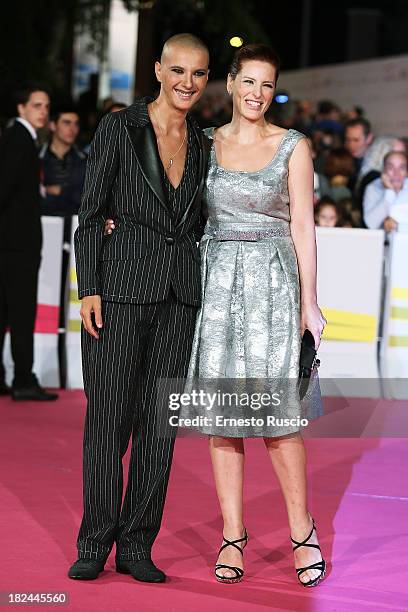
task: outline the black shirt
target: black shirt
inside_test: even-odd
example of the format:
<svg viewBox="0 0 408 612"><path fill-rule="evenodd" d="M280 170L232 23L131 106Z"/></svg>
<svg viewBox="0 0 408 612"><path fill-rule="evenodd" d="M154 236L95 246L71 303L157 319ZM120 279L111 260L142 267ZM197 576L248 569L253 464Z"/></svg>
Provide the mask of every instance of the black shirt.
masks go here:
<svg viewBox="0 0 408 612"><path fill-rule="evenodd" d="M40 154L40 158L42 171L42 182L44 186L57 185L61 187L61 195L56 195L48 194L42 199L41 206L41 215L64 216L69 216L77 214L79 210L86 169L86 156L78 149L75 146L71 147L64 157L60 158L55 155L49 146L45 146Z"/></svg>

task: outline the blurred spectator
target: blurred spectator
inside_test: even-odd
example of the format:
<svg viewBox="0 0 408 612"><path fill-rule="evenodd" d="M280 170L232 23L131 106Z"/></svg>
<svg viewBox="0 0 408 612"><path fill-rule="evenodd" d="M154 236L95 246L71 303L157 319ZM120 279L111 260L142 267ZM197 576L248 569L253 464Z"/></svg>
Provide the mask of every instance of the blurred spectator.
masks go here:
<svg viewBox="0 0 408 612"><path fill-rule="evenodd" d="M312 133L312 130L314 122L314 111L312 101L305 99L297 102L297 107L296 114L293 128L301 132L310 137Z"/></svg>
<svg viewBox="0 0 408 612"><path fill-rule="evenodd" d="M315 208L315 222L317 226L326 227L336 227L340 220L340 212L339 208L334 200L328 196L323 196L317 204Z"/></svg>
<svg viewBox="0 0 408 612"><path fill-rule="evenodd" d="M363 117L354 119L350 120L346 123L345 130L345 146L352 156L354 161L354 170L349 180L348 186L351 191L355 209L359 212L363 220L362 205L363 193L360 186L362 173L367 165L367 161L370 153L370 149L374 138L371 129L371 125L369 121Z"/></svg>
<svg viewBox="0 0 408 612"><path fill-rule="evenodd" d="M373 135L371 129L371 125L367 119L363 118L356 118L347 122L345 128L345 146L354 159L354 171L349 183L349 187L353 191L355 187L362 168L373 140Z"/></svg>
<svg viewBox="0 0 408 612"><path fill-rule="evenodd" d="M320 174L323 174L327 156L332 149L341 147L343 144L341 133L335 132L329 129L320 129L313 132L312 137L313 142L316 152L316 157L314 163L315 170Z"/></svg>
<svg viewBox="0 0 408 612"><path fill-rule="evenodd" d="M317 204L315 208L315 222L317 226L326 227L353 227L354 225L350 215L343 206L343 203L337 203L329 196L323 196Z"/></svg>
<svg viewBox="0 0 408 612"><path fill-rule="evenodd" d="M338 201L337 204L341 213L342 220L341 223L341 227L361 227L362 221L361 215L360 211L356 210L354 207L353 201L351 197L347 198L344 198Z"/></svg>
<svg viewBox="0 0 408 612"><path fill-rule="evenodd" d="M375 179L380 177L383 169L383 162L386 154L392 151L397 151L406 153L406 147L403 141L394 137L376 137L366 154L357 182L356 186L359 190L361 199L363 198L365 189L368 184Z"/></svg>
<svg viewBox="0 0 408 612"><path fill-rule="evenodd" d="M85 175L86 167L86 156L75 144L80 131L79 116L75 109L66 107L53 114L49 127L52 134L50 143L43 146L40 153L42 181L44 195L42 199L41 214L57 216L69 216L78 214Z"/></svg>
<svg viewBox="0 0 408 612"><path fill-rule="evenodd" d="M386 232L398 229L399 223L408 226L408 192L407 155L402 152L391 151L384 157L384 164L382 176L376 179L367 186L363 202L364 218L366 225L371 229L378 229L383 227Z"/></svg>
<svg viewBox="0 0 408 612"><path fill-rule="evenodd" d="M49 95L43 88L33 85L19 92L16 96L18 117L12 126L4 131L0 145L0 330L4 330L8 323L10 327L11 347L14 364L14 376L12 386L12 396L14 400L54 400L59 396L47 392L40 386L33 372L34 327L36 318L38 273L41 255L42 238L39 197L39 163L36 143L37 137L36 131L47 124L49 109Z"/></svg>
<svg viewBox="0 0 408 612"><path fill-rule="evenodd" d="M344 128L341 122L341 115L340 108L336 104L331 101L326 100L318 103L316 119L314 127L314 131L329 131L332 133L337 133L342 134Z"/></svg>
<svg viewBox="0 0 408 612"><path fill-rule="evenodd" d="M324 173L328 180L328 185L322 195L327 195L337 202L342 199L351 198L352 194L347 185L354 170L354 163L352 155L344 148L339 148L332 149L327 155L324 169Z"/></svg>
<svg viewBox="0 0 408 612"><path fill-rule="evenodd" d="M346 112L345 117L346 117L346 121L348 121L362 117L364 117L365 113L363 108L360 106L353 106L350 110Z"/></svg>
<svg viewBox="0 0 408 612"><path fill-rule="evenodd" d="M329 188L329 183L327 177L322 174L317 172L315 168L314 173L314 192L313 201L314 205L328 192ZM307 138L311 153L311 156L314 164L317 155L314 143L311 138Z"/></svg>
<svg viewBox="0 0 408 612"><path fill-rule="evenodd" d="M324 194L325 190L328 186L328 181L326 177L319 173L314 170L313 177L313 204L316 205L317 203ZM313 165L316 158L316 151L313 140L310 138L307 139L310 149L310 154L313 161Z"/></svg>
<svg viewBox="0 0 408 612"><path fill-rule="evenodd" d="M78 214L85 176L86 168L86 155L75 145L80 129L79 116L74 108L66 107L61 107L57 112L53 113L49 128L52 134L50 142L42 147L40 154L43 195L41 209L41 215L59 216L64 219L63 237L64 247L62 258L59 329L65 329L65 312L67 277L69 268L70 248L72 228L72 216ZM65 361L64 338L60 332L58 340L58 350L62 376L61 385L65 387L64 368Z"/></svg>

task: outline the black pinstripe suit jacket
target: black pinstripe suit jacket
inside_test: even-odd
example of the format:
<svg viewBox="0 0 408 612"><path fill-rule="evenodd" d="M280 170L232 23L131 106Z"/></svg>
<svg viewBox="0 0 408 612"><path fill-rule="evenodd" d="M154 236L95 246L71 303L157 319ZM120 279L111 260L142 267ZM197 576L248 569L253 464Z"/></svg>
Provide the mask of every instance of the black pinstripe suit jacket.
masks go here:
<svg viewBox="0 0 408 612"><path fill-rule="evenodd" d="M210 143L192 119L188 117L189 129L193 129L199 148L199 165L194 193L181 219L177 222L166 200L162 178L163 169L158 152L155 134L147 110L148 98L141 98L125 110L107 115L101 121L91 146L79 217L79 226L75 234L75 248L79 298L96 294L107 300L132 303L150 303L166 299L171 283L178 298L186 304L200 305L200 261L196 241L199 237L198 228L202 227L201 200L205 180ZM115 229L112 235L104 237L104 222L109 216L115 220Z"/></svg>

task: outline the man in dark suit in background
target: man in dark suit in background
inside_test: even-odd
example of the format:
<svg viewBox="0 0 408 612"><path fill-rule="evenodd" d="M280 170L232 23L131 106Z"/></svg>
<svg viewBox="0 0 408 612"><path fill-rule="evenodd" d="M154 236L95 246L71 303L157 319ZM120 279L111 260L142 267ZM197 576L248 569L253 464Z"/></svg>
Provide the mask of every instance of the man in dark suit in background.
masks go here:
<svg viewBox="0 0 408 612"><path fill-rule="evenodd" d="M151 561L151 549L160 527L173 452L174 434L169 433L167 413L167 435L163 435L156 386L158 379L184 378L187 370L201 290L199 252L196 243L208 154L208 141L187 113L203 93L208 77L208 50L202 42L190 34L174 36L165 44L160 62L156 62L156 75L161 85L158 99L141 98L125 110L106 115L101 122L91 146L75 244L81 314L84 385L88 401L84 438L84 513L77 541L79 557L67 574L74 579L95 579L102 570L113 545L116 540L116 570L145 582L163 582L166 576ZM132 433L132 446L126 495L122 506L122 461ZM110 215L115 221L115 234L104 238L105 220Z"/></svg>
<svg viewBox="0 0 408 612"><path fill-rule="evenodd" d="M36 130L44 127L47 123L49 110L49 95L38 86L32 86L20 91L17 96L17 105L18 117L12 126L5 131L0 142L0 329L2 333L9 324L11 339L11 348L14 365L14 377L12 385L12 396L14 400L37 400L44 401L57 399L56 394L46 392L39 384L35 375L32 371L33 361L34 329L36 310L38 273L41 255L42 237L40 215L40 170L36 141L37 137Z"/></svg>

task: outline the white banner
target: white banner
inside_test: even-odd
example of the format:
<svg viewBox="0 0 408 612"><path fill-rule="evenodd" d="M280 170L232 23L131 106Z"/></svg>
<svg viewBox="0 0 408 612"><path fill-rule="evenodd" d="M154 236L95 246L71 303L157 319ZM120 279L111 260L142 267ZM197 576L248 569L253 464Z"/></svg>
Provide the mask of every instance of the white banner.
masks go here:
<svg viewBox="0 0 408 612"><path fill-rule="evenodd" d="M328 322L322 337L322 342L318 352L321 360L319 375L322 379L322 389L326 395L347 395L380 396L380 388L378 362L378 342L380 319L384 232L379 230L316 227L318 255L318 303ZM349 384L354 393L348 392L348 381L342 382L340 390L338 383L338 379L355 379ZM364 379L371 379L369 385L364 384ZM361 384L357 384L356 379L361 380Z"/></svg>
<svg viewBox="0 0 408 612"><path fill-rule="evenodd" d="M63 220L56 217L42 217L43 245L41 263L39 273L37 307L34 341L34 362L33 371L37 375L42 386L51 387L59 387L58 344L58 327L59 321L63 233ZM14 374L14 367L11 355L9 332L5 337L4 358L4 363L6 371L6 379L10 385Z"/></svg>

